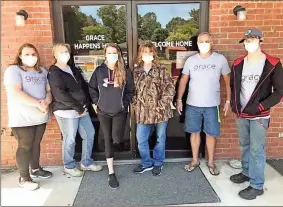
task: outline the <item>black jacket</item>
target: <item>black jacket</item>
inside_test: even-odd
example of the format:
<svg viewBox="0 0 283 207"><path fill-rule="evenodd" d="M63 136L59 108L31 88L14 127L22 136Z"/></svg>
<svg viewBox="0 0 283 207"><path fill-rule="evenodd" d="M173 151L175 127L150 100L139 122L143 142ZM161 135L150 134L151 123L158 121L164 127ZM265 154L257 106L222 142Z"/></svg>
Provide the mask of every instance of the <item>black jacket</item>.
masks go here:
<svg viewBox="0 0 283 207"><path fill-rule="evenodd" d="M283 70L282 65L279 59L266 54L266 60L261 77L257 84L255 89L249 100L243 110L241 110L240 97L241 86L242 74L244 62L244 57L239 58L233 63L230 83L231 87L232 97L231 101L232 111L237 114L237 117L250 118L269 116L270 112L270 108L279 103L283 95Z"/></svg>
<svg viewBox="0 0 283 207"><path fill-rule="evenodd" d="M132 101L133 93L133 81L132 76L130 71L126 69L126 83L121 87L116 87L112 84L108 84L108 87L103 86L104 79L108 78L108 69L107 65L103 63L95 69L89 82L89 90L91 99L94 104L98 106L97 113L106 115L113 116L122 113L128 113L128 107Z"/></svg>
<svg viewBox="0 0 283 207"><path fill-rule="evenodd" d="M49 70L48 76L48 80L50 85L53 98L52 107L52 111L61 110L76 110L80 115L85 111L84 105L87 109L91 100L88 97L88 85L79 69L73 66L70 67L73 73L74 77L69 73L65 72L55 65L52 65Z"/></svg>

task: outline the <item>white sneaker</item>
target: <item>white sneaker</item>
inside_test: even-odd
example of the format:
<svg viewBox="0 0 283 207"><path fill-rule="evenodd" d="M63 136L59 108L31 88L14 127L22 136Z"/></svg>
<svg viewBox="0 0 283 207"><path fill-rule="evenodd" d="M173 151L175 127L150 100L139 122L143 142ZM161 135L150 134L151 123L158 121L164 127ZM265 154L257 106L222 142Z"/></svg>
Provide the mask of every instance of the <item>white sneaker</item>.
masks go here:
<svg viewBox="0 0 283 207"><path fill-rule="evenodd" d="M64 172L74 177L81 177L83 175L83 171L82 171L77 168L69 169L64 167Z"/></svg>
<svg viewBox="0 0 283 207"><path fill-rule="evenodd" d="M31 191L35 190L39 188L39 184L35 182L30 178L26 178L26 179L21 177L20 176L18 185L21 187Z"/></svg>
<svg viewBox="0 0 283 207"><path fill-rule="evenodd" d="M86 167L82 164L80 164L81 170L88 171L94 171L95 172L100 171L104 168L103 167L102 165L98 165L92 164Z"/></svg>

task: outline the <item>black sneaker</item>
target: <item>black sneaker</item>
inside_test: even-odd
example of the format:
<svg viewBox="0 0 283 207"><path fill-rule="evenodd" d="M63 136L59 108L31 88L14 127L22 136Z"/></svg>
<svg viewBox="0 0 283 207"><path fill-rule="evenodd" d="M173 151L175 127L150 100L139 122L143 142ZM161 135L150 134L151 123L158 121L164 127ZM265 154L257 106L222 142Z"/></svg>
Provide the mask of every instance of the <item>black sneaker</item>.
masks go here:
<svg viewBox="0 0 283 207"><path fill-rule="evenodd" d="M51 177L52 175L52 173L48 171L42 169L44 168L40 167L39 168L39 169L35 171L31 170L30 176L33 178L42 178L46 179Z"/></svg>
<svg viewBox="0 0 283 207"><path fill-rule="evenodd" d="M154 166L154 167L152 171L153 176L157 176L161 175L161 171L163 167L163 165L159 166Z"/></svg>
<svg viewBox="0 0 283 207"><path fill-rule="evenodd" d="M250 186L245 189L239 192L239 196L244 199L249 200L257 199L255 198L258 196L263 195L264 191L263 190L259 190L254 188Z"/></svg>
<svg viewBox="0 0 283 207"><path fill-rule="evenodd" d="M238 184L243 183L250 180L250 178L245 175L241 173L233 175L230 177L230 179L231 181Z"/></svg>
<svg viewBox="0 0 283 207"><path fill-rule="evenodd" d="M133 172L134 173L140 174L143 173L147 171L151 171L153 168L153 166L149 167L144 167L141 165L140 165L134 169Z"/></svg>
<svg viewBox="0 0 283 207"><path fill-rule="evenodd" d="M114 173L113 174L109 174L108 180L109 184L110 187L113 188L118 188L119 187L119 183Z"/></svg>

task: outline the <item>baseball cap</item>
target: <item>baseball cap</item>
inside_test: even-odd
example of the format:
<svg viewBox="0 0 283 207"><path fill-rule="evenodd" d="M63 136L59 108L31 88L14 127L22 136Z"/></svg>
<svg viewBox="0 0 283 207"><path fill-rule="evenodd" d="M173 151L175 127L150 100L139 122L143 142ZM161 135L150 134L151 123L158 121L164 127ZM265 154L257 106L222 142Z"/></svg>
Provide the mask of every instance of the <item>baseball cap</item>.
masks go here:
<svg viewBox="0 0 283 207"><path fill-rule="evenodd" d="M263 34L261 30L257 29L248 29L245 33L243 39L240 40L239 43L243 43L246 38L254 36L259 37L259 39L262 39L263 38Z"/></svg>

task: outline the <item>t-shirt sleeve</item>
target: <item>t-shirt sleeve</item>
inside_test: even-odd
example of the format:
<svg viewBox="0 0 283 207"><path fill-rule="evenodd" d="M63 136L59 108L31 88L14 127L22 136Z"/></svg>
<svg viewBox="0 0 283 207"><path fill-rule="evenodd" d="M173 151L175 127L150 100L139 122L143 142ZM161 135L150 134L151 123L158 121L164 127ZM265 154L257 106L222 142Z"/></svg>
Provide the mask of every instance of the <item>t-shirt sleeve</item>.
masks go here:
<svg viewBox="0 0 283 207"><path fill-rule="evenodd" d="M22 82L21 71L20 71L21 69L16 66L10 66L5 70L4 75L4 84L5 86L15 84L21 84Z"/></svg>
<svg viewBox="0 0 283 207"><path fill-rule="evenodd" d="M44 74L46 78L46 86L49 85L49 82L47 77L48 73L48 72L45 68L41 67L40 68Z"/></svg>
<svg viewBox="0 0 283 207"><path fill-rule="evenodd" d="M189 59L191 58L188 58L185 62L182 73L186 75L190 75L190 69L191 65Z"/></svg>
<svg viewBox="0 0 283 207"><path fill-rule="evenodd" d="M231 70L228 63L227 59L226 59L223 55L221 59L222 59L221 63L222 61L222 66L221 73L222 75L226 75L232 72L231 71Z"/></svg>

